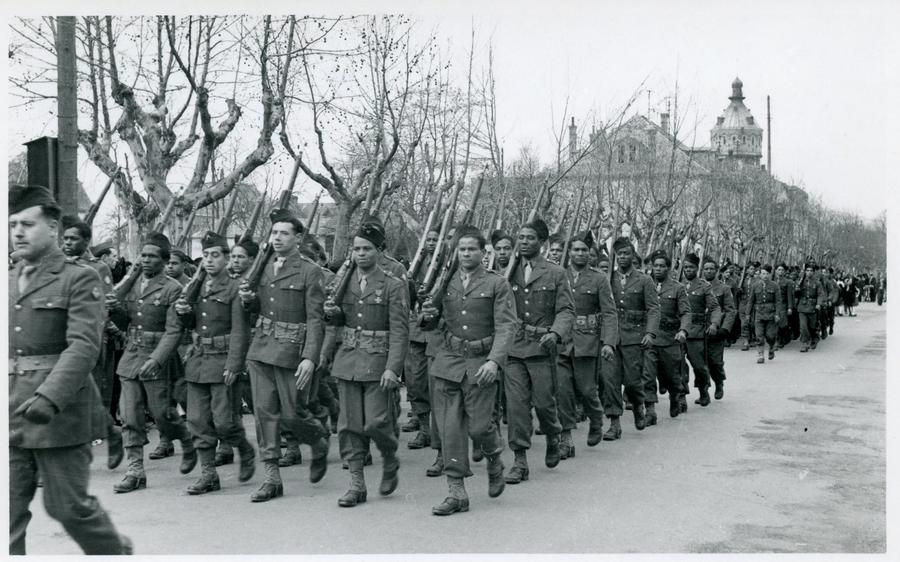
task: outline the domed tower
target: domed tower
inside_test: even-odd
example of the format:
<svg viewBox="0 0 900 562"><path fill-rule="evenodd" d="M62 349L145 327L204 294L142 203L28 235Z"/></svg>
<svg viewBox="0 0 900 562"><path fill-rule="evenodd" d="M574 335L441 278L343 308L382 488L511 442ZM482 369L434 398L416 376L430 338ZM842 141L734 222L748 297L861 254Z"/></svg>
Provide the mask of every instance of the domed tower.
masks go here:
<svg viewBox="0 0 900 562"><path fill-rule="evenodd" d="M729 98L730 104L718 118L716 124L711 131L711 147L721 159L737 159L741 164L759 166L762 153L762 141L763 129L756 122L750 111L744 104L744 98L742 90L743 82L737 77L732 84L732 94Z"/></svg>

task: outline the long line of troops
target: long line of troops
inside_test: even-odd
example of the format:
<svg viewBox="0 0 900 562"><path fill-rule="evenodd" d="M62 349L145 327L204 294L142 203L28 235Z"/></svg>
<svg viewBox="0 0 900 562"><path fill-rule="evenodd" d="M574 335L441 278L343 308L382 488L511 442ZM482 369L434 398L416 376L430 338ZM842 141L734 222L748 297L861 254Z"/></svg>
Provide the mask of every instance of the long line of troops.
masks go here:
<svg viewBox="0 0 900 562"><path fill-rule="evenodd" d="M374 217L365 220L353 237L351 253L355 268L339 303L325 298L333 273L325 267L322 247L290 212L281 208L270 213L272 258L255 288L243 277L260 249L252 239L231 247L224 237L210 231L201 239L206 280L195 303L184 300L182 286L189 278L174 279L163 272L174 251L165 235L150 232L141 247L139 282L116 298L108 267L89 254L90 228L76 219L63 220L63 249L70 263L92 266L106 285L106 351L101 353L92 374L108 409L113 369L122 386L117 409L122 421L121 435L109 410L95 416L95 436L108 438L110 469L126 459L127 469L114 491L125 494L147 487L143 447L148 444L146 412L155 420L161 439L150 459L174 455L173 440L182 443L181 473L190 473L199 461L202 474L186 491L194 496L221 489L216 467L232 462L237 448L241 481L252 479L260 455L265 478L250 500L263 503L284 494L279 468L300 462L299 444L311 446L310 482L325 477L331 432L337 433L340 456L350 475L350 487L337 504L349 508L367 500L364 466L371 463L370 445L373 441L383 460L379 493L386 496L397 490L401 375L406 387L412 417L401 429L418 432L408 447L437 449L428 476L446 475L450 494L431 510L438 516L470 509L464 479L472 474L470 460L486 459L489 497L498 497L507 485L527 481L535 415L546 442L545 465L551 468L576 454L572 434L579 420L588 419L587 447L621 438L623 409L631 409L636 431L658 424L657 396L668 394L670 418L687 413L690 362L701 408L724 397L724 349L739 318L745 349L756 344L759 364L790 340L788 318L798 316L803 352L832 332L835 283L809 261L796 284L785 274L788 267L752 264L742 272L733 265L721 267L713 257L688 254L681 267L683 283L671 274L672 260L664 251L653 252L642 265L629 238L617 238L610 258L587 230L569 239L566 269L558 265L563 244L548 245L548 226L539 218L519 227L516 238L496 230L491 236L493 271L485 267L488 241L479 229L460 224L452 235L459 266L442 295L418 295L414 289L422 277L408 280L406 268L386 254L385 227ZM244 402L255 416L257 449L247 439L241 417ZM502 459L501 423L508 423L507 441L515 456L508 472ZM440 233L426 232L425 272L433 255ZM114 367L108 343L124 337L124 351ZM506 271L515 251L518 257L511 275Z"/></svg>

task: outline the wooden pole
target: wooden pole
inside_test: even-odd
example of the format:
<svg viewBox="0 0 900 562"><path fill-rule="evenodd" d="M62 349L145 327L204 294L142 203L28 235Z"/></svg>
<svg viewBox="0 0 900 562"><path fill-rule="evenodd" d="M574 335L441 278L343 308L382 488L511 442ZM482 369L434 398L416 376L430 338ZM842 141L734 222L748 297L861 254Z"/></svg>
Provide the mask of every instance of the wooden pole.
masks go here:
<svg viewBox="0 0 900 562"><path fill-rule="evenodd" d="M64 214L78 215L77 144L77 98L76 75L76 18L72 16L61 16L56 18L57 28L56 44L57 58L57 100L58 142L56 186L58 202Z"/></svg>

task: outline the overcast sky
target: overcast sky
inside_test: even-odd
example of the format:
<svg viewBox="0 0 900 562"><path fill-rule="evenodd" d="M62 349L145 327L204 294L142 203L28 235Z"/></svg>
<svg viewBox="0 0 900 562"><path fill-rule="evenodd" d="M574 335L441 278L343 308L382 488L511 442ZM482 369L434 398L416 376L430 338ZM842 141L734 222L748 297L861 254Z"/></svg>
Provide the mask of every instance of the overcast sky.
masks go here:
<svg viewBox="0 0 900 562"><path fill-rule="evenodd" d="M451 48L457 68L462 72L474 22L477 57L486 62L486 44L493 43L501 137L509 156L525 143L534 146L548 163L553 157L553 127L558 128L566 98L578 126L590 128L592 120L606 120L647 80L635 109L657 121L678 81L680 117L684 119L683 135L696 131L695 145L709 145L709 130L728 103L731 81L738 75L744 83L745 102L760 124L765 126L767 94L772 97L772 170L782 180L801 185L832 207L856 211L871 218L884 208L897 180L889 180L887 161L896 162L898 97L898 9L890 2L776 1L753 2L693 1L669 2L459 2L379 3L380 9L413 14L423 33L433 29ZM273 13L288 13L302 6L305 13L370 13L372 3L283 3L270 6L264 6ZM222 0L214 4L216 13L259 10L259 5ZM29 127L16 121L11 113L6 146L12 148ZM82 13L110 13L110 4L78 5ZM139 6L157 11L177 7L184 14L184 4L156 2Z"/></svg>

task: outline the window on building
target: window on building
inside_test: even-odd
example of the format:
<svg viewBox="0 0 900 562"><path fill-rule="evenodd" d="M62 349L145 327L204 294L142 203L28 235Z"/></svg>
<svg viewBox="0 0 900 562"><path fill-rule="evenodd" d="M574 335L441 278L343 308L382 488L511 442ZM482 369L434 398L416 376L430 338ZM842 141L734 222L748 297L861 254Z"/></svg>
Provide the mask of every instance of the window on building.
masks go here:
<svg viewBox="0 0 900 562"><path fill-rule="evenodd" d="M636 161L637 157L637 149L636 145L632 144L630 145L629 146L629 162L633 162Z"/></svg>
<svg viewBox="0 0 900 562"><path fill-rule="evenodd" d="M618 162L620 163L624 163L625 161L625 147L621 145L620 144L618 151Z"/></svg>

